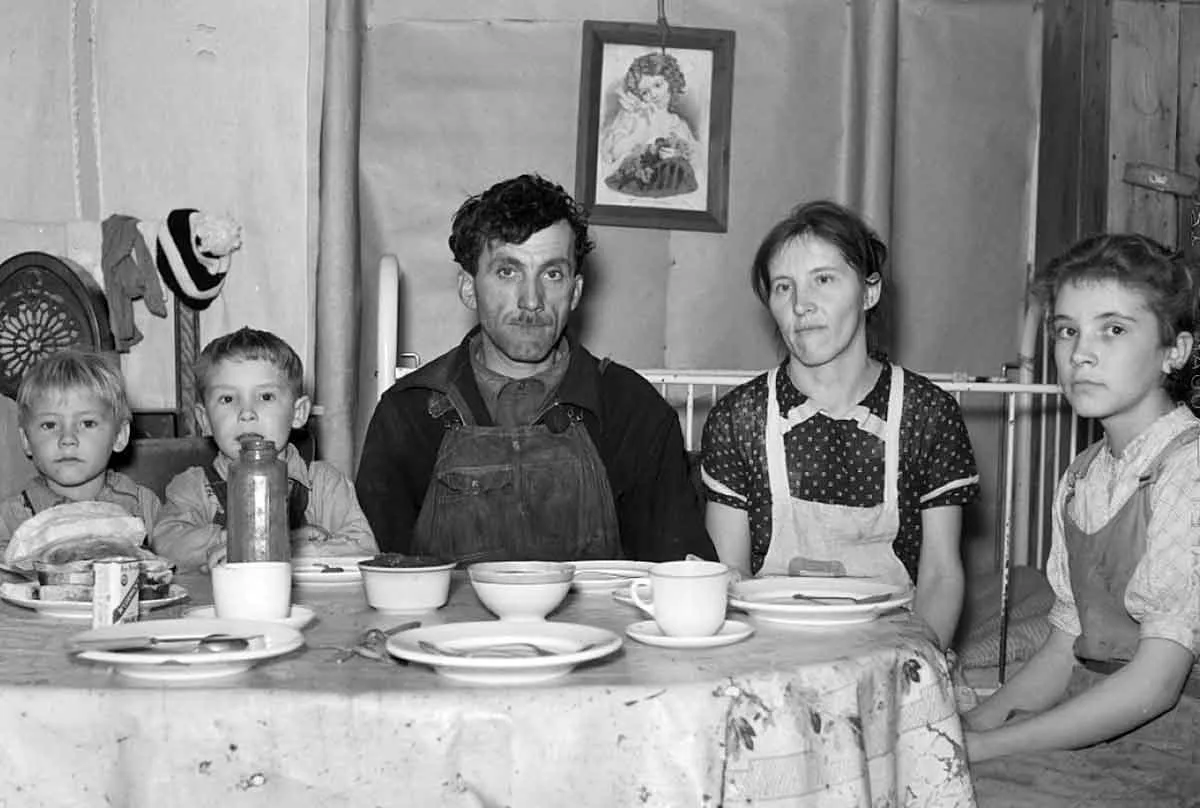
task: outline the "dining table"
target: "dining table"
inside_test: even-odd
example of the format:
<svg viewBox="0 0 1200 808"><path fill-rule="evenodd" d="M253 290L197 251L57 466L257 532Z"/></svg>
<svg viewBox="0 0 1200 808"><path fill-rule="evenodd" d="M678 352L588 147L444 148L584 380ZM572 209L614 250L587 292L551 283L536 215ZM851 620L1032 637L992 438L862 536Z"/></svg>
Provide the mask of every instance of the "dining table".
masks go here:
<svg viewBox="0 0 1200 808"><path fill-rule="evenodd" d="M71 653L69 641L91 624L52 618L6 602L0 607L0 806L120 806L127 808L282 806L690 806L974 806L975 802L947 664L927 626L904 608L852 626L818 627L774 624L731 609L728 616L752 626L751 637L720 648L667 648L642 644L625 633L647 616L607 592L571 592L548 620L606 628L625 640L619 649L551 681L527 685L463 684L419 663L347 653L367 631L418 621L424 626L496 619L479 603L465 574L456 570L445 607L416 616L385 614L368 607L361 584L295 587L294 600L316 614L304 631L304 646L235 675L203 681L144 682ZM213 601L207 575L179 576L189 599L143 618L172 618Z"/></svg>

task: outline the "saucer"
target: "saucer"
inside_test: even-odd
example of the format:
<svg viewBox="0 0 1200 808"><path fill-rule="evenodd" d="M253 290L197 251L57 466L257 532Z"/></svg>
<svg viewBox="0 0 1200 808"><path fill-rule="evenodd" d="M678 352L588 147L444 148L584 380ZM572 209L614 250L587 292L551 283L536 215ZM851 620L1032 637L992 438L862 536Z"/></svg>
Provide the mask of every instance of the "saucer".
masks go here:
<svg viewBox="0 0 1200 808"><path fill-rule="evenodd" d="M311 608L293 603L289 616L285 618L275 619L266 621L285 625L300 631L315 618L315 613ZM184 617L199 619L217 619L214 605L193 607L184 612Z"/></svg>
<svg viewBox="0 0 1200 808"><path fill-rule="evenodd" d="M580 592L609 592L627 587L632 580L647 577L654 563L626 560L586 560L573 562L575 569L573 580L573 588Z"/></svg>
<svg viewBox="0 0 1200 808"><path fill-rule="evenodd" d="M698 637L677 637L665 635L653 619L630 624L626 629L628 636L642 643L659 647L692 649L719 647L734 644L750 637L754 632L753 627L740 621L726 620L720 630L714 635Z"/></svg>

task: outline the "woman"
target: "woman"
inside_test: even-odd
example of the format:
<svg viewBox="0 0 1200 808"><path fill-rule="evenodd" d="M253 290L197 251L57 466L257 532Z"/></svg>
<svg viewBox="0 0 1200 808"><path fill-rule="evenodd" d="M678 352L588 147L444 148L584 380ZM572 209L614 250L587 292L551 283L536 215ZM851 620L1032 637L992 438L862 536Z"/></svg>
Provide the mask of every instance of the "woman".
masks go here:
<svg viewBox="0 0 1200 808"><path fill-rule="evenodd" d="M789 356L781 365L732 391L715 406L704 427L702 471L708 502L705 520L721 560L744 574L807 574L865 576L904 586L916 583L914 610L932 627L944 647L952 638L961 607L964 578L959 551L962 506L978 498L978 478L969 439L956 401L925 378L868 352L867 325L880 299L887 247L857 215L833 202L821 201L801 205L772 229L760 245L751 270L755 293L768 306Z"/></svg>

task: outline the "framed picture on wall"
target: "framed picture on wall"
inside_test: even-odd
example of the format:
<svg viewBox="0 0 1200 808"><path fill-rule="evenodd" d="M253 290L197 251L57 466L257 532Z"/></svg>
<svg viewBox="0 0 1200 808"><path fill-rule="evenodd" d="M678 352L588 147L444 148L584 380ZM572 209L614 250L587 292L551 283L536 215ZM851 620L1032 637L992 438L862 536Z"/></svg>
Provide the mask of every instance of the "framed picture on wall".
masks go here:
<svg viewBox="0 0 1200 808"><path fill-rule="evenodd" d="M734 31L670 27L665 42L657 25L584 21L576 167L576 199L590 211L592 224L724 232L727 226Z"/></svg>

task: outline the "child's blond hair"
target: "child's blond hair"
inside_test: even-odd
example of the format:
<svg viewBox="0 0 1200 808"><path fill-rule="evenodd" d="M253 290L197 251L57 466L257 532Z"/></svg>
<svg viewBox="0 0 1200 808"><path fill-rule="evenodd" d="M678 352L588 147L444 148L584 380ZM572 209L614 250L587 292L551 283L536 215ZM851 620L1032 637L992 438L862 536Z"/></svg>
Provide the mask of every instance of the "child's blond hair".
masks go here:
<svg viewBox="0 0 1200 808"><path fill-rule="evenodd" d="M73 349L68 349L40 359L23 374L17 393L20 425L26 426L33 416L35 404L39 398L75 390L84 390L95 395L110 408L117 423L129 423L132 417L125 389L124 380L114 361L99 353Z"/></svg>

